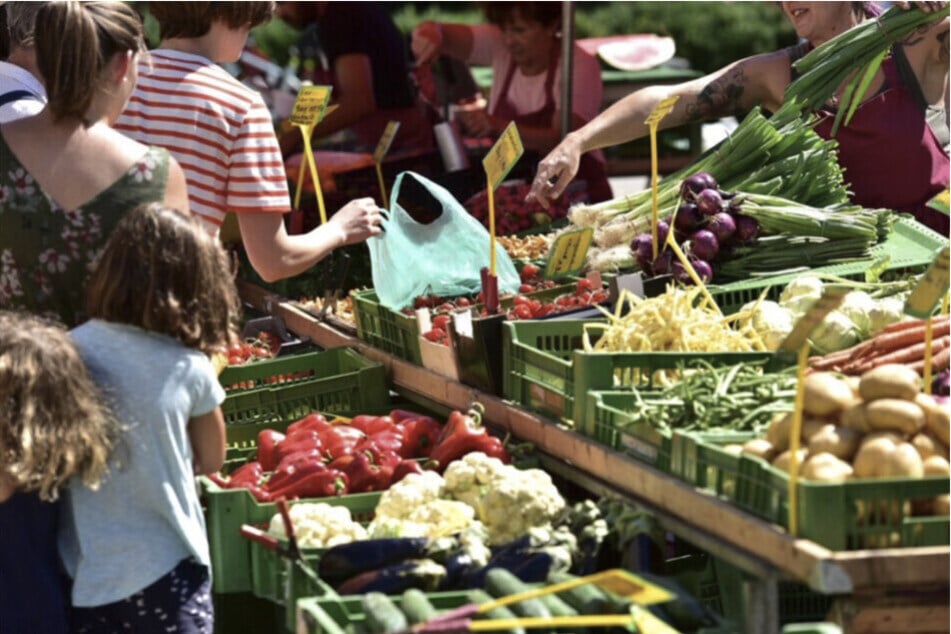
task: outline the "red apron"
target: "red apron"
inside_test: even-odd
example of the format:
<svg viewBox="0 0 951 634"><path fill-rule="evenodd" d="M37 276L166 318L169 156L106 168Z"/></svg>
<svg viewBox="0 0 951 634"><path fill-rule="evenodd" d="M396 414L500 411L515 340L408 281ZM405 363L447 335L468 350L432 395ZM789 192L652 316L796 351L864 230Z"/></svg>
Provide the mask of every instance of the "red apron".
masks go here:
<svg viewBox="0 0 951 634"><path fill-rule="evenodd" d="M944 235L949 235L949 217L926 206L927 202L949 185L949 158L936 138L919 105L898 72L894 56L890 56L881 64L887 82L885 89L859 106L849 125L840 127L836 137L839 143L839 163L845 170L844 178L854 193L853 202L873 208L883 207L913 214L919 221ZM829 138L835 113L824 109L818 112L824 116L815 130L824 138Z"/></svg>
<svg viewBox="0 0 951 634"><path fill-rule="evenodd" d="M529 127L546 128L550 127L556 110L556 106L553 93L555 69L560 58L560 48L553 44L553 51L545 82L545 102L542 108L533 112L519 115L508 99L508 93L516 68L514 61L510 63L504 80L496 107L490 114L507 121L515 121L517 125ZM606 165L593 157L589 152L581 156L576 180L586 181L589 202L594 203L611 199L613 196L607 176Z"/></svg>

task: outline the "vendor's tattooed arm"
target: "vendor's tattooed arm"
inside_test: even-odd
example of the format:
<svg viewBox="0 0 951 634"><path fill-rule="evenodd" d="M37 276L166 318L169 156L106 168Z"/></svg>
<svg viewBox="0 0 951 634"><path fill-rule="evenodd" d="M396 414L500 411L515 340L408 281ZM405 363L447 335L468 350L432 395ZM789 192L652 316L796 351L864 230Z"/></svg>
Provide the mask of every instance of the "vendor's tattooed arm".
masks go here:
<svg viewBox="0 0 951 634"><path fill-rule="evenodd" d="M728 116L738 116L745 110L741 106L741 100L747 81L742 68L736 67L726 74L708 84L696 97L694 103L688 105L686 109L688 120L692 122L708 120Z"/></svg>

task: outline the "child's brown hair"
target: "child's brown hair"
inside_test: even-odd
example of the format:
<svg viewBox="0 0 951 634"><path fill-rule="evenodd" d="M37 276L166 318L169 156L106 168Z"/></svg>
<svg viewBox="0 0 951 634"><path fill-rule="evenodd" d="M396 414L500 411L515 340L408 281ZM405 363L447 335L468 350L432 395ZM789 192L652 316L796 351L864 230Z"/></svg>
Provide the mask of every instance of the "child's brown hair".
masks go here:
<svg viewBox="0 0 951 634"><path fill-rule="evenodd" d="M273 15L276 7L275 2L260 1L238 2L213 2L197 1L195 2L154 2L149 4L150 11L159 24L161 39L176 38L194 38L204 36L209 30L214 21L221 20L230 28L237 28L247 25L253 28L269 21Z"/></svg>
<svg viewBox="0 0 951 634"><path fill-rule="evenodd" d="M135 207L119 221L106 244L87 285L87 315L111 322L128 324L173 337L188 347L198 349L210 355L227 347L234 338L240 310L240 304L230 270L229 260L221 245L202 228L194 218L178 210L154 202Z"/></svg>
<svg viewBox="0 0 951 634"><path fill-rule="evenodd" d="M37 492L42 499L55 500L59 491L73 475L80 477L90 488L95 488L106 472L109 458L118 436L118 426L100 397L100 392L90 376L74 343L63 327L33 315L0 311L0 471L12 479L16 490Z"/></svg>

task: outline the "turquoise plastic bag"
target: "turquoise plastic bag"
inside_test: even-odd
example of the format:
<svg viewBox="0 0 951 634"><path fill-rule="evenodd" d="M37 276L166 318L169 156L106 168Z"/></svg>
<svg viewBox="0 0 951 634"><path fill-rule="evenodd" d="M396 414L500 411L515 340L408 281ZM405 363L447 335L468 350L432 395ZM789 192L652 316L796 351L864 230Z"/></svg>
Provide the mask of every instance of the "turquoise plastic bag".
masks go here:
<svg viewBox="0 0 951 634"><path fill-rule="evenodd" d="M490 236L484 226L467 212L449 191L419 174L407 171L397 174L390 197L389 220L384 224L385 233L367 240L371 258L373 285L381 304L396 311L412 305L414 299L422 295L449 297L478 293L481 288L481 268L489 266ZM520 283L518 272L506 251L496 245L496 269L499 293L516 293Z"/></svg>

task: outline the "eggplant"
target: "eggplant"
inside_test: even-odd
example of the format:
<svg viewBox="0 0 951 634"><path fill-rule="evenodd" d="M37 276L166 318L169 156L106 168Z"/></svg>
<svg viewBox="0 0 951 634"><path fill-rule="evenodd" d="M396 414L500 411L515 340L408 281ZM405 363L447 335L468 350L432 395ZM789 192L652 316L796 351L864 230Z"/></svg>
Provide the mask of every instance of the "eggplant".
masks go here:
<svg viewBox="0 0 951 634"><path fill-rule="evenodd" d="M318 576L332 584L351 578L360 573L382 569L394 564L425 557L431 540L424 537L406 537L363 540L337 545L327 549L320 559L318 566Z"/></svg>
<svg viewBox="0 0 951 634"><path fill-rule="evenodd" d="M379 569L362 572L345 580L335 588L339 594L346 595L365 594L369 592L381 592L388 595L399 594L409 589L415 588L427 592L435 591L446 577L446 569L441 565L429 559L411 561L402 561Z"/></svg>
<svg viewBox="0 0 951 634"><path fill-rule="evenodd" d="M464 578L464 588L475 588L484 587L485 577L488 571L494 568L501 568L507 570L524 582L529 583L545 581L552 570L555 562L553 557L549 553L533 551L529 549L515 551L509 551L493 557L486 566L470 571Z"/></svg>

